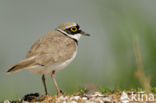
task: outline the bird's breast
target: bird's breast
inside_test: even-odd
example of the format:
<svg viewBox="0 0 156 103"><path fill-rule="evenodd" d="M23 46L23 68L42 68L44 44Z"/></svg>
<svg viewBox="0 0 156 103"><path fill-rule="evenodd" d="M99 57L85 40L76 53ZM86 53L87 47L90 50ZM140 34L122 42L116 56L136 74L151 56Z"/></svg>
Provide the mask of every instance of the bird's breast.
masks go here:
<svg viewBox="0 0 156 103"><path fill-rule="evenodd" d="M42 74L48 74L52 72L53 71L58 71L63 69L67 66L73 61L76 56L77 52L77 48L76 50L73 54L72 57L61 63L57 63L54 65L50 65L44 69L44 73Z"/></svg>

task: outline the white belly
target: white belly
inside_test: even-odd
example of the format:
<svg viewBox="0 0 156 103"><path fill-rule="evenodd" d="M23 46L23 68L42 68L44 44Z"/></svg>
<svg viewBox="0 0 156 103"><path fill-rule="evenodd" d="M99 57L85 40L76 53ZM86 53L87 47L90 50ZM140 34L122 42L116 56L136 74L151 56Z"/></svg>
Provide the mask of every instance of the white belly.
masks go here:
<svg viewBox="0 0 156 103"><path fill-rule="evenodd" d="M28 68L30 72L41 74L49 74L53 71L58 71L65 68L67 66L73 61L76 56L77 52L77 50L76 50L72 57L73 58L71 58L60 64L51 65L47 67L45 67L37 65L33 66L29 68Z"/></svg>

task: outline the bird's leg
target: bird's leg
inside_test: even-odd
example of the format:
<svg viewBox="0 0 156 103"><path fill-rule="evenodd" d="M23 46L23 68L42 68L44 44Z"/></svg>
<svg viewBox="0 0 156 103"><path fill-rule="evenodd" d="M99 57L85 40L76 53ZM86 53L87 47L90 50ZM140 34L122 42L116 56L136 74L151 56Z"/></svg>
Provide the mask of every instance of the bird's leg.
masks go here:
<svg viewBox="0 0 156 103"><path fill-rule="evenodd" d="M44 86L45 93L47 96L48 92L47 94L47 89L45 80L45 76L43 74L42 77L42 82Z"/></svg>
<svg viewBox="0 0 156 103"><path fill-rule="evenodd" d="M52 71L51 76L57 90L58 94L58 95L62 94L62 93L57 84L55 77L54 78L55 71Z"/></svg>

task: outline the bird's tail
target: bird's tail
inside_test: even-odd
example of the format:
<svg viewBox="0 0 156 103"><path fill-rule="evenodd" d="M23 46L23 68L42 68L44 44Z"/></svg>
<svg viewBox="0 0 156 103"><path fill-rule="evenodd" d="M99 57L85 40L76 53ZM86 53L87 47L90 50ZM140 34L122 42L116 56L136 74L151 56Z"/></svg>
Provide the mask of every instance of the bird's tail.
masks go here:
<svg viewBox="0 0 156 103"><path fill-rule="evenodd" d="M19 72L17 71L23 70L30 66L34 63L35 59L34 57L30 57L30 58L25 59L18 63L12 66L7 72L8 73Z"/></svg>

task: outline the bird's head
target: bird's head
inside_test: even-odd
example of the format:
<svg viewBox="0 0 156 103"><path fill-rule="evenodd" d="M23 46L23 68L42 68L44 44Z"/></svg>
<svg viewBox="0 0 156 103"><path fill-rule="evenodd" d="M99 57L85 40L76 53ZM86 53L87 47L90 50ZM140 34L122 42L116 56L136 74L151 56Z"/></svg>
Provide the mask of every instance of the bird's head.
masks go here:
<svg viewBox="0 0 156 103"><path fill-rule="evenodd" d="M79 40L81 36L90 36L90 35L81 30L80 26L76 23L74 22L68 22L63 24L62 24L57 27L56 30L57 30L66 35L72 38L77 40L78 41Z"/></svg>

